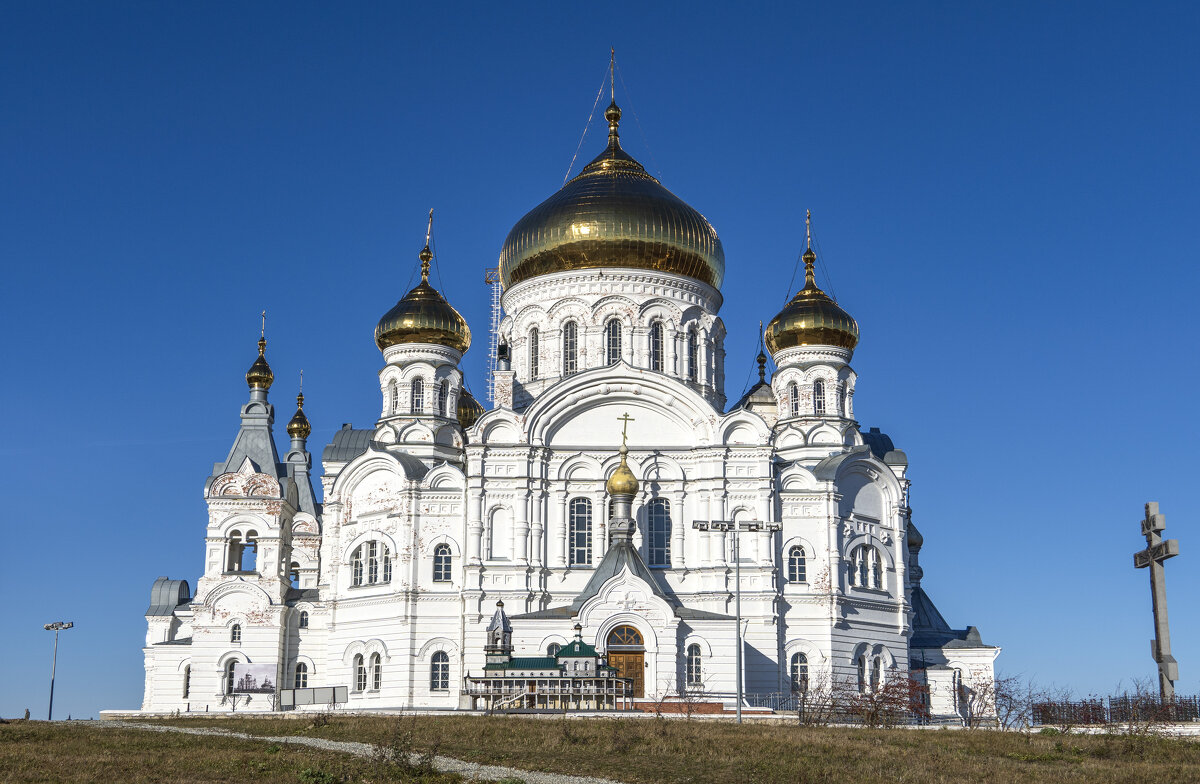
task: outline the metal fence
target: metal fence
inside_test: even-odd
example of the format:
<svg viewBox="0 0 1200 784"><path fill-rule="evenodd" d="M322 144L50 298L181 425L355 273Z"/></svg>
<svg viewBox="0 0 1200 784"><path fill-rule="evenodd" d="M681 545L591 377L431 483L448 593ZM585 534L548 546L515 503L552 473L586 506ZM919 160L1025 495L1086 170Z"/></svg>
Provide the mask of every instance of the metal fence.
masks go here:
<svg viewBox="0 0 1200 784"><path fill-rule="evenodd" d="M1153 695L1120 695L1074 701L1040 701L1033 704L1032 718L1035 725L1053 726L1096 725L1141 722L1177 722L1200 721L1200 696L1178 696L1171 700L1163 700Z"/></svg>

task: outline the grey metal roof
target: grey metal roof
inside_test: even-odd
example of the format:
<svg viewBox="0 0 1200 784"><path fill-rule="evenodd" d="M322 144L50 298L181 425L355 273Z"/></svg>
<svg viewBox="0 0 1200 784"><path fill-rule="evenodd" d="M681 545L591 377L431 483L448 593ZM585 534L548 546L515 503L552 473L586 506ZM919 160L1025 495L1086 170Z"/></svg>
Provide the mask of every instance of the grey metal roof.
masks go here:
<svg viewBox="0 0 1200 784"><path fill-rule="evenodd" d="M733 406L732 410L748 408L752 405L763 405L776 406L777 402L773 392L769 383L763 381L759 381Z"/></svg>
<svg viewBox="0 0 1200 784"><path fill-rule="evenodd" d="M404 470L407 478L411 480L421 480L429 471L431 468L418 458L406 452L399 452L387 450L380 448L379 451L384 452L396 460Z"/></svg>
<svg viewBox="0 0 1200 784"><path fill-rule="evenodd" d="M370 446L375 429L354 429L348 422L339 430L334 433L332 442L325 447L322 454L322 460L328 462L347 462L367 451Z"/></svg>
<svg viewBox="0 0 1200 784"><path fill-rule="evenodd" d="M880 431L879 428L873 427L867 431L860 434L864 442L879 459L883 460L886 454L894 450L895 448L891 438L887 434Z"/></svg>
<svg viewBox="0 0 1200 784"><path fill-rule="evenodd" d="M162 575L156 579L152 587L150 604L145 614L147 616L171 616L178 607L189 602L191 598L189 584L184 580L172 580Z"/></svg>
<svg viewBox="0 0 1200 784"><path fill-rule="evenodd" d="M512 632L512 627L508 618L503 609L502 601L497 607L489 625L485 631L501 631Z"/></svg>
<svg viewBox="0 0 1200 784"><path fill-rule="evenodd" d="M193 637L186 637L155 643L155 645L192 645Z"/></svg>
<svg viewBox="0 0 1200 784"><path fill-rule="evenodd" d="M285 601L290 604L302 601L315 602L319 601L319 589L315 588L298 589L289 587L285 596Z"/></svg>
<svg viewBox="0 0 1200 784"><path fill-rule="evenodd" d="M924 590L919 585L914 587L912 592L913 622L913 633L910 642L910 648L954 648L985 647L978 631L975 627L968 627L964 630L955 630L951 628Z"/></svg>
<svg viewBox="0 0 1200 784"><path fill-rule="evenodd" d="M677 617L688 620L731 619L732 616L684 607L676 597L666 589L657 574L647 566L635 548L627 542L617 542L612 544L599 565L594 570L587 584L570 605L527 613L512 617L517 620L528 619L568 619L576 616L584 603L598 593L607 581L619 575L627 568L637 577L650 586L654 594L668 603Z"/></svg>

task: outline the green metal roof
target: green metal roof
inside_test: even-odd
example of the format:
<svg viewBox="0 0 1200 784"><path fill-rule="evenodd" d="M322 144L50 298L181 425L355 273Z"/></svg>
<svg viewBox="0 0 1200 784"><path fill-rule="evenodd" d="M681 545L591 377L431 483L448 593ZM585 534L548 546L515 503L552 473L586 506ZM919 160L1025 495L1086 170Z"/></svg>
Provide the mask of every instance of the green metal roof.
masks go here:
<svg viewBox="0 0 1200 784"><path fill-rule="evenodd" d="M548 670L559 671L559 666L553 657L514 657L508 663L487 664L484 669L489 671L504 670Z"/></svg>
<svg viewBox="0 0 1200 784"><path fill-rule="evenodd" d="M560 648L556 655L556 658L571 657L598 657L595 647L587 644L579 640L575 640Z"/></svg>

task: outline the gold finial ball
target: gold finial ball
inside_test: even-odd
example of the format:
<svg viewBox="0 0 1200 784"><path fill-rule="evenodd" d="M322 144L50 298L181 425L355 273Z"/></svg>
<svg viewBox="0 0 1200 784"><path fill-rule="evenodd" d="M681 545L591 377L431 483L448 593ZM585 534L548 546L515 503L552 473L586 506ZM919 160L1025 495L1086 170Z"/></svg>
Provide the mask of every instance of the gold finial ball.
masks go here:
<svg viewBox="0 0 1200 784"><path fill-rule="evenodd" d="M429 262L433 259L433 255L428 245L426 245L422 250L419 255L420 260L423 262Z"/></svg>
<svg viewBox="0 0 1200 784"><path fill-rule="evenodd" d="M246 381L250 389L260 389L267 390L271 387L274 378L273 372L265 359L265 352L266 340L259 338L259 355L245 375Z"/></svg>
<svg viewBox="0 0 1200 784"><path fill-rule="evenodd" d="M604 117L610 124L619 122L621 118L622 113L618 105L613 100L605 112Z"/></svg>

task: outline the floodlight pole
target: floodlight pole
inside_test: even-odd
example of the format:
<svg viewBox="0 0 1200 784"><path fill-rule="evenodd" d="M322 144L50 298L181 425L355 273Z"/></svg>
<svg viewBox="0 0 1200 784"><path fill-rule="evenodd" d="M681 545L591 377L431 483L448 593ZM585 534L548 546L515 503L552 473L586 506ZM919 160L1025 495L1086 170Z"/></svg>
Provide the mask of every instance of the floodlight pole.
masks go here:
<svg viewBox="0 0 1200 784"><path fill-rule="evenodd" d="M693 528L702 531L715 530L732 534L732 547L735 566L735 617L737 626L735 656L736 684L736 722L742 724L743 682L743 657L742 620L740 602L740 550L738 534L743 531L758 532L765 530L772 533L782 529L779 523L756 521L693 521Z"/></svg>
<svg viewBox="0 0 1200 784"><path fill-rule="evenodd" d="M73 622L64 622L61 621L48 624L44 624L44 629L55 631L55 639L53 649L48 712L48 716L47 721L52 721L52 716L53 700L58 640L59 631L73 627Z"/></svg>

